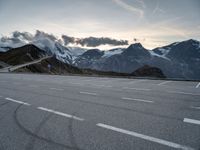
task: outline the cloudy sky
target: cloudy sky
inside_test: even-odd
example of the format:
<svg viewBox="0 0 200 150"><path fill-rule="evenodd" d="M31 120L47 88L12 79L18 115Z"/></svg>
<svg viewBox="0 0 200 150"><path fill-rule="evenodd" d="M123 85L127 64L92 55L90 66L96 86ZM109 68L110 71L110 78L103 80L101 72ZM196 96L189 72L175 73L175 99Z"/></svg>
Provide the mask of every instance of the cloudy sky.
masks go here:
<svg viewBox="0 0 200 150"><path fill-rule="evenodd" d="M200 40L200 0L0 0L0 36L11 34L14 31L19 31L21 32L26 31L34 34L36 30L38 30L53 34L58 37L62 37L62 35L66 35L70 37L83 38L92 36L95 37L109 37L113 39L118 39L127 40L131 43L136 42L140 42L147 48L152 48L165 45L177 41L187 40L191 38Z"/></svg>

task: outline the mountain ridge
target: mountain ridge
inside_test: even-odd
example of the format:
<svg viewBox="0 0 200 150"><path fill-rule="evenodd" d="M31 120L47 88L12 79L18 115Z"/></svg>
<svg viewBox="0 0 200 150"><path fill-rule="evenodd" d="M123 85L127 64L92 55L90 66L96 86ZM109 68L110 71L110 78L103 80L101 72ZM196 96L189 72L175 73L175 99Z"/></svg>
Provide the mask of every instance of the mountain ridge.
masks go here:
<svg viewBox="0 0 200 150"><path fill-rule="evenodd" d="M145 65L153 66L161 69L165 75L169 78L195 79L200 79L200 68L199 70L200 62L200 42L196 40L192 39L187 40L180 42L175 42L171 44L161 47L156 48L152 50L149 50L143 47L141 43L135 43L126 48L122 48L114 49L106 51L102 51L98 49L88 49L90 50L81 49L77 55L73 48L68 48L64 46L57 41L53 41L54 38L48 38L39 42L40 38L35 41L37 47L38 47L48 54L55 55L57 59L64 63L69 64L82 69L90 69L102 71L109 71L121 73L130 73L139 68ZM46 46L44 45L49 43L52 43ZM41 44L42 41L46 41L45 42Z"/></svg>

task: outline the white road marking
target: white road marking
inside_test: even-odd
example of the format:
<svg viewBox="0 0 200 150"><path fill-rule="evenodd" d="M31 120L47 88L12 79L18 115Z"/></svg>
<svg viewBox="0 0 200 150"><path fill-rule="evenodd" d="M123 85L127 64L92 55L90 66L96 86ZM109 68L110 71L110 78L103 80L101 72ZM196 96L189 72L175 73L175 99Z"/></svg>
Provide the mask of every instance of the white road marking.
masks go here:
<svg viewBox="0 0 200 150"><path fill-rule="evenodd" d="M111 88L113 86L105 85L101 85L95 84L91 84L91 85L99 87L107 87Z"/></svg>
<svg viewBox="0 0 200 150"><path fill-rule="evenodd" d="M164 81L166 82L162 82L156 85L163 85L171 82L173 81Z"/></svg>
<svg viewBox="0 0 200 150"><path fill-rule="evenodd" d="M189 95L200 96L200 94L190 93L185 92L173 91L168 91L169 93L182 94Z"/></svg>
<svg viewBox="0 0 200 150"><path fill-rule="evenodd" d="M25 102L20 101L12 99L13 98L6 97L8 98L4 98L9 101L10 101L21 104L29 106L31 105Z"/></svg>
<svg viewBox="0 0 200 150"><path fill-rule="evenodd" d="M200 125L200 120L190 119L188 118L184 118L183 122L194 124Z"/></svg>
<svg viewBox="0 0 200 150"><path fill-rule="evenodd" d="M98 123L97 126L107 129L121 133L129 135L142 139L153 142L163 145L177 149L188 150L194 150L193 148L183 145L178 144L176 143L161 139L153 137L146 135L131 131L127 130L126 130L112 126L100 123Z"/></svg>
<svg viewBox="0 0 200 150"><path fill-rule="evenodd" d="M51 90L64 91L64 89L56 88L50 88Z"/></svg>
<svg viewBox="0 0 200 150"><path fill-rule="evenodd" d="M196 88L199 88L200 85L200 81L196 86Z"/></svg>
<svg viewBox="0 0 200 150"><path fill-rule="evenodd" d="M62 117L72 118L76 120L83 121L85 120L82 118L77 117L72 115L61 112L50 109L49 109L42 107L37 107L38 109L49 112L53 113L57 115L64 116Z"/></svg>
<svg viewBox="0 0 200 150"><path fill-rule="evenodd" d="M128 100L141 102L152 103L154 103L154 101L147 100L139 99L130 98L126 97L122 97L123 100Z"/></svg>
<svg viewBox="0 0 200 150"><path fill-rule="evenodd" d="M92 95L96 96L97 94L96 93L84 92L80 92L80 94L83 94Z"/></svg>
<svg viewBox="0 0 200 150"><path fill-rule="evenodd" d="M84 85L80 83L69 82L68 83L76 85Z"/></svg>
<svg viewBox="0 0 200 150"><path fill-rule="evenodd" d="M191 108L195 109L199 109L200 111L200 107L191 106Z"/></svg>
<svg viewBox="0 0 200 150"><path fill-rule="evenodd" d="M151 89L138 88L125 87L122 88L124 89L137 90L146 91L150 91Z"/></svg>

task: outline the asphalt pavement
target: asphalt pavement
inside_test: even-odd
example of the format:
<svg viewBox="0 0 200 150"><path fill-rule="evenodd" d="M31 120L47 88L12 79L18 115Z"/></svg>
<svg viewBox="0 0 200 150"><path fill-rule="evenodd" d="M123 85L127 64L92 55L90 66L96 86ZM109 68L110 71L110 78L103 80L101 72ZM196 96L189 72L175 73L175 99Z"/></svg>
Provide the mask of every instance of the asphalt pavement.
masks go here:
<svg viewBox="0 0 200 150"><path fill-rule="evenodd" d="M16 74L2 73L0 76L0 150L75 150L169 150L173 149L196 150L200 150L200 82L160 80L135 79L96 77L66 76L27 74Z"/></svg>

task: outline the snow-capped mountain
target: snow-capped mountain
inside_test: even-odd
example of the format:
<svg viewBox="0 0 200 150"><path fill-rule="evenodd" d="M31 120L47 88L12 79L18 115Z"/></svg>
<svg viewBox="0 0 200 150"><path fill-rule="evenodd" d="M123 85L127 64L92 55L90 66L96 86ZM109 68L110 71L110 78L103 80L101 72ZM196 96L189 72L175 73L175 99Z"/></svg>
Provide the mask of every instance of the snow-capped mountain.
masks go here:
<svg viewBox="0 0 200 150"><path fill-rule="evenodd" d="M100 51L95 50L92 54L96 56L89 57L85 57L85 54L79 56L75 61L75 65L81 68L88 68L105 71L110 71L119 72L130 73L139 68L145 65L155 66L161 69L167 77L172 78L196 79L200 79L200 42L195 40L186 40L188 41L178 42L162 47L156 48L152 50L148 50L143 47L140 43L132 44L126 49L124 49L118 53L113 52L109 57L105 57L105 53L110 53L110 51L104 51L104 53Z"/></svg>
<svg viewBox="0 0 200 150"><path fill-rule="evenodd" d="M65 63L70 64L76 66L80 68L86 68L98 70L103 71L110 71L126 73L130 73L139 68L146 65L154 66L160 68L167 77L173 78L196 79L200 79L200 42L195 40L189 40L181 42L177 42L166 46L156 48L152 50L145 49L140 43L136 43L131 45L127 48L121 48L113 49L106 51L101 50L97 49L90 49L90 50L78 47L69 47L65 46L63 41L57 38L53 35L49 34L39 31L34 35L24 32L14 32L12 36L8 37L2 37L0 40L0 51L5 52L12 48L15 48L29 44L32 44L43 50L46 54L55 55L57 59Z"/></svg>
<svg viewBox="0 0 200 150"><path fill-rule="evenodd" d="M62 62L72 64L73 60L74 60L80 55L86 51L87 50L83 48L73 47L66 47L61 40L57 38L53 35L45 33L37 30L35 35L25 32L21 33L16 31L17 32L13 32L13 35L9 37L2 37L0 41L0 52L5 52L13 48L15 48L23 46L28 44L32 44L45 51L47 54L52 55L56 55L57 59L61 60Z"/></svg>

